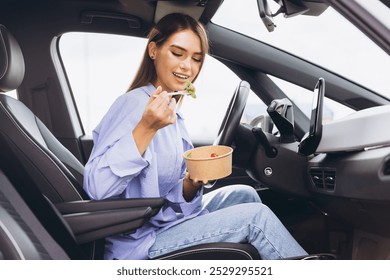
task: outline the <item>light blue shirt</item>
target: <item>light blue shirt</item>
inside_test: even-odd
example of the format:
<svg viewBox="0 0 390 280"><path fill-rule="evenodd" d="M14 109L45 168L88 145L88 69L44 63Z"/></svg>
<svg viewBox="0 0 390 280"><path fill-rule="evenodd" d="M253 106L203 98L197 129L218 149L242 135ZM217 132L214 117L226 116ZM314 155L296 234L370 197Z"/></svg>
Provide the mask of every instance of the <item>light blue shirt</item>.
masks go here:
<svg viewBox="0 0 390 280"><path fill-rule="evenodd" d="M202 214L201 205L202 189L200 189L193 200L188 203L183 196L183 179L187 168L183 159L183 152L193 147L185 128L182 115L177 113L177 123L164 127L158 131L143 155L141 156L136 146L132 132L140 120L149 99L155 88L152 84L135 89L119 97L113 104L93 133L94 146L88 162L85 167L84 182L84 188L91 198L96 200L122 198L139 198L162 197L166 198L166 203L161 210L144 225L133 233L123 234L106 238L105 259L148 259L148 249L154 244L156 234L186 220Z"/></svg>

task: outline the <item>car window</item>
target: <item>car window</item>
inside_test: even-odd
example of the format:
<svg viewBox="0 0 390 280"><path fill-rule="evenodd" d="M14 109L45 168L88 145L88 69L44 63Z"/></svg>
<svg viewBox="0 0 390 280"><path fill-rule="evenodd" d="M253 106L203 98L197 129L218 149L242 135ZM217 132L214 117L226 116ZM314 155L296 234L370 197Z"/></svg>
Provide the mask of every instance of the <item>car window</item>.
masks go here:
<svg viewBox="0 0 390 280"><path fill-rule="evenodd" d="M137 70L147 42L146 39L117 35L73 32L64 34L60 41L60 52L86 135L90 135L110 106L119 95L125 93ZM211 56L207 56L202 70L195 84L197 92L197 99L187 98L183 104L182 110L191 139L195 142L212 142L215 138L232 95L240 80L231 70ZM248 103L253 104L263 104L252 91Z"/></svg>
<svg viewBox="0 0 390 280"><path fill-rule="evenodd" d="M300 108L305 115L309 118L311 117L311 110L313 94L313 90L309 90L305 88L299 86L273 76L269 75L269 76L286 95L292 101ZM336 120L354 112L354 110L344 105L325 97L324 99L323 118L323 123L332 122L330 121ZM315 84L312 88L314 89Z"/></svg>
<svg viewBox="0 0 390 280"><path fill-rule="evenodd" d="M285 18L280 14L273 18L276 25L274 32L268 32L260 18L256 1L247 1L243 6L240 1L225 0L212 20L216 24L223 26L277 47L328 69L355 82L375 91L384 96L390 97L390 84L388 80L390 56L370 40L358 29L339 14L333 8L329 7L319 16L300 16ZM273 14L277 11L278 5L273 1L268 1ZM388 9L376 9L376 15L381 11L388 13ZM390 22L388 14L384 14L387 20L384 24ZM372 4L378 1L358 1Z"/></svg>

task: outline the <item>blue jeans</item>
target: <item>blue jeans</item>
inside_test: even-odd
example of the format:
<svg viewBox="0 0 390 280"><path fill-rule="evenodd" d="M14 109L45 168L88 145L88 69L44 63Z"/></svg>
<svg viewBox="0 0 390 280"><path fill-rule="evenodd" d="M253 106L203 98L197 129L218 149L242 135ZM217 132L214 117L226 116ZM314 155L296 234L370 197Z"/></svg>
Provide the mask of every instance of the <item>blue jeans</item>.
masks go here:
<svg viewBox="0 0 390 280"><path fill-rule="evenodd" d="M155 243L149 250L149 257L154 258L167 253L191 246L208 243L219 242L250 243L258 250L262 259L279 259L291 257L307 255L306 251L301 247L271 210L266 205L262 204L257 192L251 187L243 185L231 185L213 191L204 195L202 207L206 208L210 213L189 220L175 226L157 235Z"/></svg>

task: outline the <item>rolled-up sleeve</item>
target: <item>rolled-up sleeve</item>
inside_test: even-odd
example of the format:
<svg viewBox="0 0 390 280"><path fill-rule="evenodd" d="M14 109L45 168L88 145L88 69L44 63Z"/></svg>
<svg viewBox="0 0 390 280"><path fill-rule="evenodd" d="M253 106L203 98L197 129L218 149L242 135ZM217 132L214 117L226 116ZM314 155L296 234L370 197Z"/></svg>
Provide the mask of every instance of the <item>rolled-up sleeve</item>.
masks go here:
<svg viewBox="0 0 390 280"><path fill-rule="evenodd" d="M119 177L124 177L130 175L138 175L142 169L146 168L149 166L151 154L149 150L147 150L143 158L139 153L133 137L131 133L125 135L114 144L104 155L106 164L110 167L112 173Z"/></svg>
<svg viewBox="0 0 390 280"><path fill-rule="evenodd" d="M151 159L151 153L148 148L142 157L139 153L131 133L130 131L129 133L120 138L117 142L107 149L107 151L100 156L95 158L86 165L85 172L85 189L90 197L93 199L103 199L118 196L124 191L131 180L142 172L146 172L150 165Z"/></svg>

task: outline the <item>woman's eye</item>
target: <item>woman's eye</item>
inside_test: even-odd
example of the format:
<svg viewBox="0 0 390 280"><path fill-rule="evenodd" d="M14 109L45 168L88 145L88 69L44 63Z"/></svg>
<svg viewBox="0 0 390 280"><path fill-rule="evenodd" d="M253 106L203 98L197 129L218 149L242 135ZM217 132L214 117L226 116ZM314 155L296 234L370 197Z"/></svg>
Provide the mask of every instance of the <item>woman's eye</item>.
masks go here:
<svg viewBox="0 0 390 280"><path fill-rule="evenodd" d="M173 55L179 57L183 55L181 54L176 52L172 52Z"/></svg>
<svg viewBox="0 0 390 280"><path fill-rule="evenodd" d="M201 62L202 60L202 59L194 57L192 59L196 62Z"/></svg>

